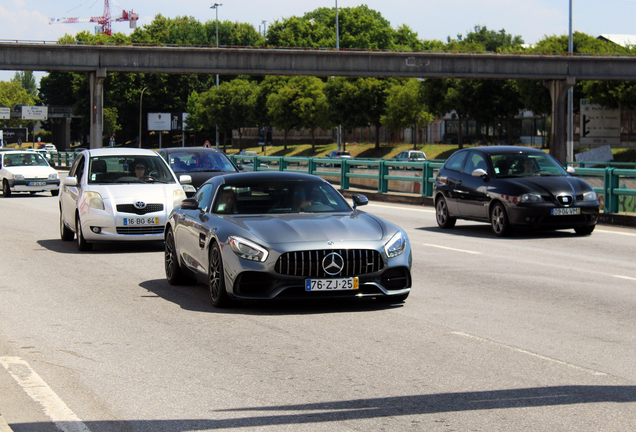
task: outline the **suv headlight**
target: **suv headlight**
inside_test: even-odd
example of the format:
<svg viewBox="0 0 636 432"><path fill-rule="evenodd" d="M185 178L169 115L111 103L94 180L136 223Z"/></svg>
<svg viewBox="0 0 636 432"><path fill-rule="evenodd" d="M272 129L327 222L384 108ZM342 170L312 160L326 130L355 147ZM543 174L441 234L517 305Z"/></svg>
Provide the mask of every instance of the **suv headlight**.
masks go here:
<svg viewBox="0 0 636 432"><path fill-rule="evenodd" d="M385 252L389 258L397 257L404 252L406 245L406 241L407 241L406 237L401 233L403 232L398 232L385 244L384 248Z"/></svg>
<svg viewBox="0 0 636 432"><path fill-rule="evenodd" d="M100 194L96 192L87 191L86 193L85 191L85 200L89 207L93 209L99 210L103 210L105 209L104 204L102 198Z"/></svg>
<svg viewBox="0 0 636 432"><path fill-rule="evenodd" d="M13 174L13 179L16 180L23 180L25 179L24 175L20 174Z"/></svg>
<svg viewBox="0 0 636 432"><path fill-rule="evenodd" d="M268 255L268 251L264 248L248 240L238 237L230 236L228 239L230 245L234 253L238 256L245 259L262 262L266 260Z"/></svg>
<svg viewBox="0 0 636 432"><path fill-rule="evenodd" d="M586 201L594 201L598 199L596 192L592 190L592 191L585 192L583 195L583 200Z"/></svg>
<svg viewBox="0 0 636 432"><path fill-rule="evenodd" d="M535 193L526 193L528 194L523 194L521 197L521 202L528 203L544 202L544 201L543 197L539 194Z"/></svg>

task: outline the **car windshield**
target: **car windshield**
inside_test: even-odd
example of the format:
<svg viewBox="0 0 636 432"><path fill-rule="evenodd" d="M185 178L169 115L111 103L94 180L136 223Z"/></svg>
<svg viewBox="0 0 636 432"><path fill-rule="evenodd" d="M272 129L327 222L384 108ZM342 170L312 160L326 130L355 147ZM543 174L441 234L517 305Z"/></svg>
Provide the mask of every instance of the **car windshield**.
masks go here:
<svg viewBox="0 0 636 432"><path fill-rule="evenodd" d="M8 167L11 166L18 166L22 167L27 166L50 166L47 162L39 153L31 152L26 152L22 153L16 153L6 154L4 157L4 166Z"/></svg>
<svg viewBox="0 0 636 432"><path fill-rule="evenodd" d="M330 184L320 181L286 181L246 182L237 180L230 184L225 184L219 189L213 208L213 213L228 214L257 214L306 213L350 212L351 208L339 193Z"/></svg>
<svg viewBox="0 0 636 432"><path fill-rule="evenodd" d="M426 158L424 153L422 152L411 152L410 155L410 159L424 159Z"/></svg>
<svg viewBox="0 0 636 432"><path fill-rule="evenodd" d="M110 155L106 156L101 156L91 157L88 179L88 183L153 183L157 182L164 183L176 183L174 177L160 156L136 155L125 156L121 155Z"/></svg>
<svg viewBox="0 0 636 432"><path fill-rule="evenodd" d="M544 176L562 176L567 174L564 168L552 157L546 153L529 153L520 152L516 153L491 154L490 157L494 170L495 176L499 178L507 177Z"/></svg>
<svg viewBox="0 0 636 432"><path fill-rule="evenodd" d="M176 172L219 171L235 172L236 170L228 158L221 153L211 152L175 152L169 154L170 164L171 168Z"/></svg>

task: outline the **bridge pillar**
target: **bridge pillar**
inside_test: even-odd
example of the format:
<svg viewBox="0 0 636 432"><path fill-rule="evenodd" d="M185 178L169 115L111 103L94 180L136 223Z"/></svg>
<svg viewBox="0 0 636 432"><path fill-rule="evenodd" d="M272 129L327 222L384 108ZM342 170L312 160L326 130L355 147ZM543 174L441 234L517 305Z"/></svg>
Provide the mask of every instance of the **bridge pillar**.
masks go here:
<svg viewBox="0 0 636 432"><path fill-rule="evenodd" d="M106 69L101 68L94 71L89 72L90 102L91 109L90 116L90 148L99 148L103 147L103 84L106 77Z"/></svg>
<svg viewBox="0 0 636 432"><path fill-rule="evenodd" d="M575 85L575 77L569 77L565 80L544 80L544 86L548 88L550 92L552 101L552 109L550 139L550 154L563 164L567 161L567 90Z"/></svg>

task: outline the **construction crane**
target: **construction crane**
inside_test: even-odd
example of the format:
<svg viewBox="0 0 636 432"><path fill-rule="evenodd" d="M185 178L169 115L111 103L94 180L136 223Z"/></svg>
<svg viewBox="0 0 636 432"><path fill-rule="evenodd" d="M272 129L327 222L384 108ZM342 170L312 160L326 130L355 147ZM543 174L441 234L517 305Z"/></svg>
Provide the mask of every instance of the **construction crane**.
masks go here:
<svg viewBox="0 0 636 432"><path fill-rule="evenodd" d="M94 22L99 24L99 33L108 35L112 34L111 22L130 21L130 28L135 28L139 16L131 10L129 11L121 10L121 16L111 17L109 0L104 0L104 12L102 16L87 18L51 18L48 24L67 23L85 23ZM113 1L119 9L119 5L113 0Z"/></svg>

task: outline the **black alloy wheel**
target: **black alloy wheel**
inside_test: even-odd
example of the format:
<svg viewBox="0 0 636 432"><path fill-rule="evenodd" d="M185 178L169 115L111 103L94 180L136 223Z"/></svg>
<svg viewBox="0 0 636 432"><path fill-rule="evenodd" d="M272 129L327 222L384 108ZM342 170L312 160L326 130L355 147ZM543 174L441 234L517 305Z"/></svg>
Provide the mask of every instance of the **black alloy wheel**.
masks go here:
<svg viewBox="0 0 636 432"><path fill-rule="evenodd" d="M445 198L442 195L438 200L436 204L436 219L439 227L445 229L449 229L454 227L456 223L456 218L450 216Z"/></svg>
<svg viewBox="0 0 636 432"><path fill-rule="evenodd" d="M76 231L77 247L78 251L91 251L93 246L92 243L88 243L85 239L82 232L80 218L79 220L79 216L77 216L76 221Z"/></svg>
<svg viewBox="0 0 636 432"><path fill-rule="evenodd" d="M229 298L226 292L222 257L219 245L215 242L210 250L209 259L209 269L208 276L210 297L212 305L217 308L223 308L229 305Z"/></svg>
<svg viewBox="0 0 636 432"><path fill-rule="evenodd" d="M60 210L60 236L62 241L72 241L74 237L74 234L72 230L67 227L66 226L63 221L61 209Z"/></svg>
<svg viewBox="0 0 636 432"><path fill-rule="evenodd" d="M504 207L501 203L495 203L491 211L491 223L492 229L495 234L500 237L504 237L509 235L511 231L511 227Z"/></svg>
<svg viewBox="0 0 636 432"><path fill-rule="evenodd" d="M187 285L191 284L195 281L184 274L179 263L179 260L176 248L173 230L169 228L166 234L165 245L165 272L168 283L172 285Z"/></svg>

